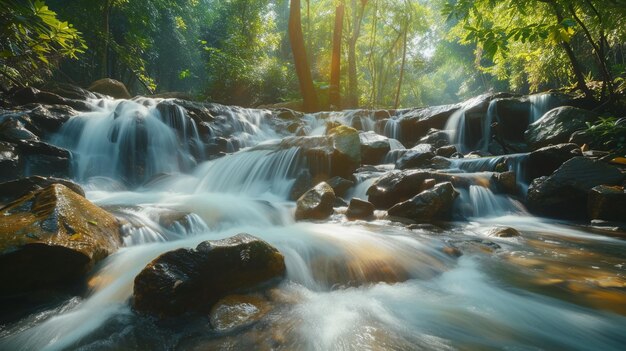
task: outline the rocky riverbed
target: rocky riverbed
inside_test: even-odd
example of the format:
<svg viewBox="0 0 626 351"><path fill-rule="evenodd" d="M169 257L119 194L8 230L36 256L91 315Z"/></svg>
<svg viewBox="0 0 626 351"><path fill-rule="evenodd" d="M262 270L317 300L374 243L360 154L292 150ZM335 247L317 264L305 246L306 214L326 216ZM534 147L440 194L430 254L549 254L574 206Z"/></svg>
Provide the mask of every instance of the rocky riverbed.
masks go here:
<svg viewBox="0 0 626 351"><path fill-rule="evenodd" d="M485 349L502 347L552 349L619 349L626 341L621 331L626 327L626 155L591 149L587 126L600 118L584 101L560 92L525 97L501 93L483 95L459 104L398 110L358 110L304 114L286 109L252 109L176 99L119 96L116 82L102 82L103 87L89 91L73 86L60 86L50 91L25 88L0 97L0 269L1 349L315 349Z"/></svg>

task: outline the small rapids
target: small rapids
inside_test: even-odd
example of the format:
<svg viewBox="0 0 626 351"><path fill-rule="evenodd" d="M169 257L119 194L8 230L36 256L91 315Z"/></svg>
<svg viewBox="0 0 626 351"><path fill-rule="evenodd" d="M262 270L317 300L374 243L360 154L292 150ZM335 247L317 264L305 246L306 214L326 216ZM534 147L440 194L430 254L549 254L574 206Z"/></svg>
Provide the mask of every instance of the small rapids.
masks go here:
<svg viewBox="0 0 626 351"><path fill-rule="evenodd" d="M255 349L298 350L475 350L494 349L533 350L538 349L621 350L626 343L626 279L626 242L589 229L530 216L517 198L494 192L481 181L461 189L454 208L459 221L442 224L409 226L384 219L350 222L340 211L325 222L294 222L295 202L287 200L304 160L299 148L275 149L279 134L272 131L261 116L250 110L222 108L238 134L239 150L211 161L197 148L197 125L175 113L164 119L154 101L107 101L95 111L71 118L54 141L75 152L76 180L82 184L89 200L115 214L123 222L124 247L98 264L86 281L87 292L70 296L61 303L40 306L28 316L0 325L0 350L106 350L135 349L158 350L246 350ZM288 274L282 283L257 296L268 308L255 322L218 330L207 315L183 317L173 322L159 322L134 312L132 306L133 279L146 265L161 254L174 249L194 247L202 241L226 238L245 231L270 243L284 255ZM498 163L516 171L526 156L522 154L476 160L451 160L453 171L486 180ZM350 126L358 117L365 130L376 130L397 138L399 125L390 118L383 127L351 111L344 115L337 113L330 117ZM356 181L345 198L367 198L367 190L384 172L385 167L356 173ZM304 116L308 135L323 134L325 118ZM523 235L509 238L490 236L491 229L502 226L514 227ZM139 143L145 146L142 156L127 152ZM392 141L392 153L403 150L402 144Z"/></svg>

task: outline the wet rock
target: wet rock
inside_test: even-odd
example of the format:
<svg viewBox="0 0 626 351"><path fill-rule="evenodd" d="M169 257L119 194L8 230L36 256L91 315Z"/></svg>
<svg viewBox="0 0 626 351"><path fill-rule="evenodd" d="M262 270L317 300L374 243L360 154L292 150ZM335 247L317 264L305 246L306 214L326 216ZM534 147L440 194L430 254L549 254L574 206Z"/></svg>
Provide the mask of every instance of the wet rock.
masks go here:
<svg viewBox="0 0 626 351"><path fill-rule="evenodd" d="M22 167L20 161L19 152L14 144L4 142L0 142L0 181L15 179L19 177L22 173Z"/></svg>
<svg viewBox="0 0 626 351"><path fill-rule="evenodd" d="M34 134L25 128L23 123L19 121L12 118L9 118L0 124L0 140L10 142L19 142L23 140L30 140L37 141L39 138Z"/></svg>
<svg viewBox="0 0 626 351"><path fill-rule="evenodd" d="M458 177L452 174L430 172L419 170L406 170L404 171L393 171L385 174L373 183L371 187L367 190L368 200L380 209L387 209L398 203L409 199L432 186L432 179L436 182L450 182L455 186L467 188L472 183L468 178Z"/></svg>
<svg viewBox="0 0 626 351"><path fill-rule="evenodd" d="M452 162L447 158L439 156L434 156L430 161L428 165L426 165L430 168L435 169L450 169L452 166Z"/></svg>
<svg viewBox="0 0 626 351"><path fill-rule="evenodd" d="M367 219L372 217L375 209L375 207L372 203L356 198L351 199L351 200L346 213L346 217L351 220L360 219Z"/></svg>
<svg viewBox="0 0 626 351"><path fill-rule="evenodd" d="M0 183L0 204L11 202L22 196L32 192L38 191L53 184L62 184L79 195L84 197L85 194L82 188L77 184L69 180L51 177L31 176L32 177L27 177L2 183Z"/></svg>
<svg viewBox="0 0 626 351"><path fill-rule="evenodd" d="M267 300L255 295L230 295L219 300L212 308L209 315L211 326L216 330L221 332L249 326L257 322L267 314L272 308L270 304Z"/></svg>
<svg viewBox="0 0 626 351"><path fill-rule="evenodd" d="M626 222L626 190L621 186L614 186L600 185L590 189L588 200L588 214L590 219L599 219L609 221L619 221Z"/></svg>
<svg viewBox="0 0 626 351"><path fill-rule="evenodd" d="M450 246L445 246L442 250L443 253L451 257L457 258L462 256L464 254L458 248Z"/></svg>
<svg viewBox="0 0 626 351"><path fill-rule="evenodd" d="M431 189L423 191L409 200L396 204L388 210L388 216L401 217L420 222L438 220L445 220L450 218L453 203L458 194L450 182L438 184Z"/></svg>
<svg viewBox="0 0 626 351"><path fill-rule="evenodd" d="M333 204L333 207L346 207L349 205L347 201L340 197L336 197Z"/></svg>
<svg viewBox="0 0 626 351"><path fill-rule="evenodd" d="M526 166L527 179L530 180L543 176L547 176L551 174L565 162L574 157L582 155L580 148L576 144L570 143L565 143L541 148L534 151L529 154Z"/></svg>
<svg viewBox="0 0 626 351"><path fill-rule="evenodd" d="M365 164L376 165L381 163L391 148L390 149L389 139L386 137L377 134L373 132L364 132L359 134L360 141L361 145L361 153L362 163Z"/></svg>
<svg viewBox="0 0 626 351"><path fill-rule="evenodd" d="M422 137L419 141L419 143L423 143L428 144L435 145L438 147L442 147L448 145L450 141L450 136L446 130L431 129L426 136Z"/></svg>
<svg viewBox="0 0 626 351"><path fill-rule="evenodd" d="M600 185L621 185L624 175L616 168L601 161L593 160L583 157L574 157L566 162L548 177L541 177L534 180L530 185L527 196L527 206L531 212L541 215L563 218L581 219L586 217L587 211L588 192L594 187Z"/></svg>
<svg viewBox="0 0 626 351"><path fill-rule="evenodd" d="M82 277L99 261L115 251L121 243L118 222L114 217L64 185L53 184L42 189L32 192L11 203L0 210L0 279L4 282L11 282L0 285L0 295L5 296L30 292L38 289L73 282Z"/></svg>
<svg viewBox="0 0 626 351"><path fill-rule="evenodd" d="M354 186L355 182L345 179L341 177L333 177L326 182L332 187L334 192L336 196L343 197L350 188Z"/></svg>
<svg viewBox="0 0 626 351"><path fill-rule="evenodd" d="M488 236L504 238L517 237L521 235L520 232L513 228L509 227L498 226L490 229L486 232Z"/></svg>
<svg viewBox="0 0 626 351"><path fill-rule="evenodd" d="M100 94L94 93L75 85L62 83L54 83L51 85L46 87L45 89L52 93L56 94L62 97L69 99L77 100L98 99L104 97Z"/></svg>
<svg viewBox="0 0 626 351"><path fill-rule="evenodd" d="M20 115L20 119L25 124L26 128L41 138L52 133L57 132L66 121L79 113L70 106L60 105L27 104L22 107L27 109L21 117Z"/></svg>
<svg viewBox="0 0 626 351"><path fill-rule="evenodd" d="M278 118L287 120L296 121L300 120L304 114L287 108L280 108L272 110L274 113Z"/></svg>
<svg viewBox="0 0 626 351"><path fill-rule="evenodd" d="M586 122L591 122L597 118L597 114L593 112L569 106L562 106L549 111L539 120L529 125L527 130L524 135L526 141L532 149L538 149L553 144L567 143L574 132L581 130L586 129Z"/></svg>
<svg viewBox="0 0 626 351"><path fill-rule="evenodd" d="M346 156L355 163L360 164L361 162L361 145L358 131L353 128L347 127L342 125L332 129L327 133L332 139L334 149Z"/></svg>
<svg viewBox="0 0 626 351"><path fill-rule="evenodd" d="M405 153L404 155L397 160L395 164L395 168L400 170L415 168L424 168L428 166L431 159L435 156L434 152L434 148L429 144L419 144Z"/></svg>
<svg viewBox="0 0 626 351"><path fill-rule="evenodd" d="M500 138L509 142L520 141L524 141L524 133L528 126L529 116L529 112L531 109L531 104L527 97L512 97L508 98L494 99L495 111L498 118L498 123L497 136Z"/></svg>
<svg viewBox="0 0 626 351"><path fill-rule="evenodd" d="M65 98L53 93L42 91L32 87L27 87L15 91L8 99L15 105L24 105L34 103L49 105L65 105L80 111L89 111L91 108L89 104L84 101Z"/></svg>
<svg viewBox="0 0 626 351"><path fill-rule="evenodd" d="M290 200L296 200L302 196L307 190L311 188L313 184L313 180L311 174L308 170L301 170L297 176L290 192Z"/></svg>
<svg viewBox="0 0 626 351"><path fill-rule="evenodd" d="M104 78L99 80L95 81L89 86L88 90L94 92L110 96L116 99L129 99L132 97L123 83L113 79L108 78Z"/></svg>
<svg viewBox="0 0 626 351"><path fill-rule="evenodd" d="M413 144L426 135L430 129L444 129L447 121L452 114L460 108L460 105L456 104L457 105L445 105L414 109L406 111L400 116L401 135L399 139L404 145Z"/></svg>
<svg viewBox="0 0 626 351"><path fill-rule="evenodd" d="M192 231L192 224L191 213L187 212L172 210L167 210L160 213L158 219L159 225L169 230L179 233L188 233Z"/></svg>
<svg viewBox="0 0 626 351"><path fill-rule="evenodd" d="M495 190L498 192L512 195L516 195L518 191L517 190L517 183L516 174L511 171L507 171L500 173L494 173L491 178L495 186Z"/></svg>
<svg viewBox="0 0 626 351"><path fill-rule="evenodd" d="M438 148L435 153L438 156L440 156L448 158L452 156L453 154L457 152L456 146L452 145L446 145L448 146L443 146Z"/></svg>
<svg viewBox="0 0 626 351"><path fill-rule="evenodd" d="M155 315L161 318L171 317L190 312L207 311L222 297L244 290L249 291L282 279L286 271L283 254L264 241L248 234L240 234L226 239L202 242L194 249L182 248L164 253L147 265L134 280L133 305L138 312Z"/></svg>
<svg viewBox="0 0 626 351"><path fill-rule="evenodd" d="M297 220L310 219L324 219L330 216L333 212L333 205L335 201L335 194L331 186L324 182L321 182L313 188L308 191L297 200L295 216Z"/></svg>

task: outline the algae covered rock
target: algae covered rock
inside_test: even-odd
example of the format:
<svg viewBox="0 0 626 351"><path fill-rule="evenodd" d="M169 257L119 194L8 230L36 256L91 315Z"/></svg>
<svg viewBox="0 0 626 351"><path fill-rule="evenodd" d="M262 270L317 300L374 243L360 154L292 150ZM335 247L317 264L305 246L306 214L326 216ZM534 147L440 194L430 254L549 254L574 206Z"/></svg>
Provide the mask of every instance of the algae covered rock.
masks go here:
<svg viewBox="0 0 626 351"><path fill-rule="evenodd" d="M35 289L49 287L77 280L92 268L94 264L115 251L121 244L118 221L110 214L92 203L66 186L59 184L54 184L28 194L11 203L0 210L0 281L4 282L0 289L0 295L11 295L29 292Z"/></svg>
<svg viewBox="0 0 626 351"><path fill-rule="evenodd" d="M201 242L195 249L183 248L164 253L147 265L136 277L134 283L133 303L136 310L163 318L177 316L187 312L208 311L221 298L243 290L248 291L261 285L279 280L285 275L286 269L283 255L276 249L264 241L248 234L240 234L221 240Z"/></svg>

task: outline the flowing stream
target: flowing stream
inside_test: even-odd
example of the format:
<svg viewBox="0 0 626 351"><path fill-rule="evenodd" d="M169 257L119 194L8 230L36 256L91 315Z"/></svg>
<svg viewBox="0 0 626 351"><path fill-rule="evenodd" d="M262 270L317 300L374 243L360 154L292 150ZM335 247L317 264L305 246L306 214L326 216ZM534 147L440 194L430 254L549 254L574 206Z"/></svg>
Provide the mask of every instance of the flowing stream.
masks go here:
<svg viewBox="0 0 626 351"><path fill-rule="evenodd" d="M89 199L127 221L123 229L125 247L101 262L87 279L88 291L53 305L45 305L21 319L0 326L1 350L114 350L129 349L156 350L268 349L289 350L484 350L489 349L534 350L538 349L621 350L626 344L626 242L583 227L530 216L518 200L502 194L496 194L479 182L462 191L456 203L458 221L434 226L409 227L382 219L367 222L347 220L340 212L324 223L293 221L294 202L287 199L303 160L298 148L277 150L252 145L274 145L280 135L264 124L264 111L223 107L231 121L237 121L242 150L206 162L195 123L176 114L164 117L151 100L139 101L102 101L96 111L73 117L52 141L74 151L77 179L85 188ZM150 261L166 251L182 247L194 247L202 241L229 237L243 231L268 241L286 257L287 278L262 296L271 307L257 322L219 330L206 316L188 317L170 324L136 314L130 304L134 278ZM483 177L499 160L467 161L453 163L455 170ZM347 197L366 197L366 190L380 174L361 175ZM490 236L492 228L506 224L522 232L520 237L504 238ZM164 225L162 219L173 211L186 214L186 224ZM323 133L323 122L311 115L305 117L310 135ZM354 112L333 116L333 120L346 124L353 123ZM398 134L393 121L384 128L389 137ZM512 155L509 167L517 167L524 155ZM374 125L361 118L365 130L374 130ZM450 254L450 248L458 248L464 255ZM461 112L453 122L460 126Z"/></svg>

